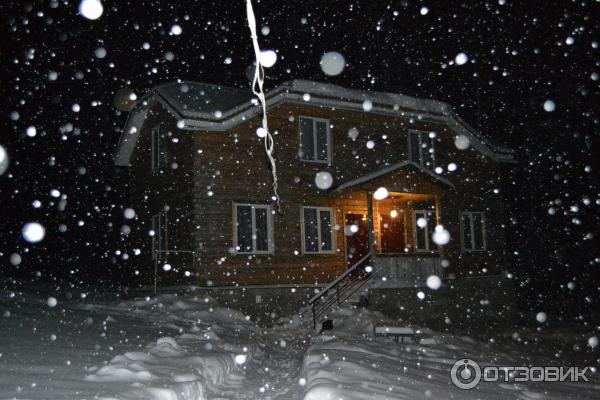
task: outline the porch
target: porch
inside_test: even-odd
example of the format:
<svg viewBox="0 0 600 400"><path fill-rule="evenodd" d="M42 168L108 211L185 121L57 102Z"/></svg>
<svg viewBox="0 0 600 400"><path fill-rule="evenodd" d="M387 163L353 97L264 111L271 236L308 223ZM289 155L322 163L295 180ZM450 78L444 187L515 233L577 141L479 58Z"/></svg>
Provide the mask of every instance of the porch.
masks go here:
<svg viewBox="0 0 600 400"><path fill-rule="evenodd" d="M399 287L422 286L430 275L436 275L443 279L443 270L441 263L443 249L432 241L432 235L436 226L442 224L441 217L442 199L447 190L455 187L443 178L432 177L428 172L413 164L403 164L395 168L390 167L372 175L348 182L336 189L335 205L338 211L338 221L343 221L343 239L347 268L351 267L367 253L373 254L371 261L374 267L376 287Z"/></svg>
<svg viewBox="0 0 600 400"><path fill-rule="evenodd" d="M371 262L375 267L377 287L401 287L424 285L427 278L431 275L442 276L439 250L430 237L439 221L440 198L434 194L423 193L389 192L386 197L377 199L372 191L356 191L340 196L336 201L340 219L344 221L343 238L347 267L351 267L359 260L371 251L373 255Z"/></svg>

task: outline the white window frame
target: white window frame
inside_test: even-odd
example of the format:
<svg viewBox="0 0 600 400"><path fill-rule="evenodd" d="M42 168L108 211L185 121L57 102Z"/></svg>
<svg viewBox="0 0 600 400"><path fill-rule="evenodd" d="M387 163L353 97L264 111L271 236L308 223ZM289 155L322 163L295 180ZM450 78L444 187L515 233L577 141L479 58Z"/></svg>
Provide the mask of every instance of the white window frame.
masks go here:
<svg viewBox="0 0 600 400"><path fill-rule="evenodd" d="M460 224L461 244L462 252L466 253L475 252L483 252L487 251L486 228L486 223L485 212L481 211L461 211L459 216L460 220ZM481 216L481 223L482 239L483 249L475 249L475 237L474 233L475 231L474 220L473 215L478 214ZM466 247L465 239L464 235L466 226L464 226L463 217L465 215L469 215L469 228L471 236L471 243L469 248Z"/></svg>
<svg viewBox="0 0 600 400"><path fill-rule="evenodd" d="M298 135L300 150L300 157L301 161L306 162L323 164L332 165L332 138L329 119L319 118L307 116L299 116L298 121ZM309 159L304 159L304 153L302 147L302 134L301 130L302 124L301 125L302 119L309 119L312 121L313 143L314 148L313 151L314 157L318 157L319 151L318 153L317 133L316 126L317 122L323 122L326 124L327 136L327 160Z"/></svg>
<svg viewBox="0 0 600 400"><path fill-rule="evenodd" d="M165 147L166 140L164 128L164 123L160 123L154 127L151 132L151 162L152 172L155 174L159 174L161 170L165 169L165 165L161 165L161 154L160 143L162 143L164 148L162 150L162 160L163 164L166 164L166 145ZM156 138L157 135L163 135L163 137ZM155 146L158 145L158 152L156 151Z"/></svg>
<svg viewBox="0 0 600 400"><path fill-rule="evenodd" d="M424 167L429 168L432 170L434 169L436 164L435 149L435 138L430 138L429 136L430 132L426 131L414 130L409 130L408 138L409 160L415 162ZM429 141L430 139L432 152L431 155L432 164L430 167L425 164L425 160L423 156L423 151L425 150L423 147L423 142L422 138L424 134ZM413 151L413 147L411 142L412 134L418 134L419 140L419 154L418 161L414 160L412 152Z"/></svg>
<svg viewBox="0 0 600 400"><path fill-rule="evenodd" d="M335 254L336 252L335 218L335 215L332 207L310 206L301 206L300 209L301 237L302 254ZM304 210L307 209L312 209L316 210L317 214L317 227L318 243L319 249L316 251L306 251L305 229ZM320 212L322 211L329 211L331 218L331 250L322 250L321 247L322 242Z"/></svg>
<svg viewBox="0 0 600 400"><path fill-rule="evenodd" d="M235 254L242 255L265 254L274 254L273 217L272 207L267 204L243 203L233 203L232 223L233 227L233 243ZM241 206L251 207L251 221L252 247L252 251L248 252L243 251L239 251L238 244L238 233L237 212L237 208ZM268 249L259 251L257 250L256 223L256 217L255 210L258 208L267 210L267 239Z"/></svg>
<svg viewBox="0 0 600 400"><path fill-rule="evenodd" d="M428 214L432 214L432 217L435 218L435 211L431 210L420 209L416 210L412 210L412 215L413 237L413 245L415 252L424 253L434 251L431 247L432 237L433 232L429 232L429 222L424 228L420 228L417 224L417 213L423 213L426 215L426 219L428 222ZM425 229L425 237L426 249L419 249L417 246L417 229Z"/></svg>

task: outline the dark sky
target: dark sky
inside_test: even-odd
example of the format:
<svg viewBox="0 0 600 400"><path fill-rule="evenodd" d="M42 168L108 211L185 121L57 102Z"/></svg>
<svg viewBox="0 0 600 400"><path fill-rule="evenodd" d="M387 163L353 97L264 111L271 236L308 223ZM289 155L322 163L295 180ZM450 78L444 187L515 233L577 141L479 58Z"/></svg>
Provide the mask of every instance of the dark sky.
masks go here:
<svg viewBox="0 0 600 400"><path fill-rule="evenodd" d="M493 1L486 2L414 1L254 1L259 27L269 26L270 34L258 36L262 47L276 49L280 59L267 73L268 86L294 78L321 80L351 87L394 92L445 101L451 104L457 113L494 141L516 148L521 164L509 172L504 193L513 218L510 230L511 267L526 287L545 277L553 278L553 291L563 293L566 289L560 287L575 278L588 286L585 293L597 293L600 264L598 187L600 36L600 3L591 1ZM2 115L0 143L12 157L9 171L0 177L1 214L0 267L2 274L30 278L39 270L44 280L68 276L100 282L106 277L129 274L126 261L111 265L116 250L129 251L136 246L118 233L123 221L123 184L111 162L124 117L113 106L114 92L128 86L140 94L159 83L179 78L249 88L245 72L253 57L243 1L104 1L104 14L93 22L78 15L78 1L49 0L34 2L4 0L0 6L1 32ZM318 66L321 53L332 50L343 53L348 63L343 73L334 78L324 75ZM47 229L46 239L38 245L29 245L21 239L20 228L27 221L40 221ZM53 188L68 196L65 211L60 211L49 193ZM459 52L467 53L470 62L461 66L450 64ZM8 259L14 251L24 258L18 267L11 266ZM550 98L556 105L555 112L545 112L542 105ZM31 139L24 134L27 127L35 126L38 134ZM181 35L169 34L174 23L184 28ZM104 59L94 55L99 46L107 50ZM555 216L547 211L557 199ZM37 210L30 205L37 199L43 203ZM165 58L167 51L175 54L172 62ZM59 224L65 224L67 232L59 233ZM58 73L55 81L48 78L52 72ZM81 111L73 112L73 104L80 105Z"/></svg>

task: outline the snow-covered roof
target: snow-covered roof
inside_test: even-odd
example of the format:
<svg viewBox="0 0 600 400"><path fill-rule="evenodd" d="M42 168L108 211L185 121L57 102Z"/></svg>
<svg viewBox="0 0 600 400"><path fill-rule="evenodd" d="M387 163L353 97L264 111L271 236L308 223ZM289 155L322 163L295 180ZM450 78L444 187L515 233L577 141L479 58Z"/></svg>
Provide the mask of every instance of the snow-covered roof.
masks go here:
<svg viewBox="0 0 600 400"><path fill-rule="evenodd" d="M341 192L345 190L370 181L377 178L402 169L412 168L427 175L433 180L444 184L454 189L455 189L454 184L446 178L435 173L412 161L408 160L393 164L381 169L344 183L332 190L335 192Z"/></svg>
<svg viewBox="0 0 600 400"><path fill-rule="evenodd" d="M134 110L130 112L118 146L115 162L117 166L127 166L136 143L148 110L158 102L178 120L180 128L186 130L225 131L259 114L261 110L250 90L239 89L203 83L183 81L164 84L154 88L143 97ZM284 102L329 107L360 112L368 112L362 107L366 99L372 103L369 113L399 117L415 118L448 126L458 134L467 136L472 146L485 155L502 162L514 162L513 150L493 145L454 113L448 104L434 100L416 98L399 94L348 88L328 83L304 80L293 80L281 84L266 93L267 107L271 107ZM306 102L306 95L311 98Z"/></svg>
<svg viewBox="0 0 600 400"><path fill-rule="evenodd" d="M218 85L185 81L167 83L159 86L154 89L155 94L160 97L178 114L184 118L216 121L223 118L222 114L239 106L244 104L249 105L254 94L249 90L244 90Z"/></svg>

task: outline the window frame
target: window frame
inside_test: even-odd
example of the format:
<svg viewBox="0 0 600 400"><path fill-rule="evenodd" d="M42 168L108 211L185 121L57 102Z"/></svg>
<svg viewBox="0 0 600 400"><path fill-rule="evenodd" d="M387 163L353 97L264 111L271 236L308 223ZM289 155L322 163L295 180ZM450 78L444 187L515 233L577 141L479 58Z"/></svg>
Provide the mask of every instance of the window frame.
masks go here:
<svg viewBox="0 0 600 400"><path fill-rule="evenodd" d="M300 209L301 242L302 254L314 255L321 254L335 254L336 252L335 218L335 214L332 207L318 206L301 206ZM317 232L319 248L317 251L306 251L305 225L304 212L305 209L314 209L317 213ZM322 250L321 247L322 241L320 211L327 211L330 213L331 221L331 250Z"/></svg>
<svg viewBox="0 0 600 400"><path fill-rule="evenodd" d="M166 165L166 140L165 133L166 135L164 124L161 122L154 127L151 132L151 165L153 174L157 175L161 173L164 169ZM158 153L156 148L156 147L158 147ZM162 153L161 150L161 145L162 147Z"/></svg>
<svg viewBox="0 0 600 400"><path fill-rule="evenodd" d="M152 250L152 258L154 261L157 257L157 250L160 252L168 250L168 216L167 211L164 209L152 215L152 229L154 233L151 244ZM164 227L164 242L161 240Z"/></svg>
<svg viewBox="0 0 600 400"><path fill-rule="evenodd" d="M486 225L486 221L485 212L481 211L460 211L459 217L460 223L461 245L461 249L463 253L468 253L483 252L487 251ZM482 245L483 245L481 249L474 249L475 241L475 228L473 215L478 214L481 216L481 233ZM467 249L464 235L465 232L465 228L463 220L463 215L469 215L469 227L471 238L471 247Z"/></svg>
<svg viewBox="0 0 600 400"><path fill-rule="evenodd" d="M332 147L332 137L329 119L300 115L298 118L298 138L300 150L299 155L300 160L303 162L332 165L332 154L333 156ZM318 157L317 131L316 126L317 122L323 122L326 124L327 144L327 160L311 159L304 159L304 152L302 146L302 119L308 119L312 121L313 144L314 148L313 149L315 157Z"/></svg>
<svg viewBox="0 0 600 400"><path fill-rule="evenodd" d="M429 223L428 214L432 214L432 216L435 220L435 211L433 210L419 209L413 209L412 212L413 239L413 247L415 252L420 253L429 253L434 251L431 246L432 240L432 236L433 232L429 232ZM426 249L420 249L417 247L418 243L417 235L418 229L425 229L425 233ZM425 213L427 222L425 228L420 228L417 224L417 213ZM437 224L437 221L433 222Z"/></svg>
<svg viewBox="0 0 600 400"><path fill-rule="evenodd" d="M429 138L430 131L414 130L408 130L408 146L409 160L416 163L425 168L430 168L428 169L434 170L436 165L435 146L435 138ZM431 149L433 150L431 154L431 165L430 167L426 165L425 160L423 156L423 142L422 137L424 134L431 143ZM413 151L412 140L413 134L418 134L419 140L419 156L417 162L413 157Z"/></svg>
<svg viewBox="0 0 600 400"><path fill-rule="evenodd" d="M274 223L273 219L272 206L268 204L232 202L232 216L233 242L234 254L239 255L270 255L274 254ZM252 251L239 251L238 246L238 234L237 211L238 207L247 207L251 207L251 224L252 246ZM256 215L255 210L258 208L267 210L267 250L257 250L256 225Z"/></svg>

